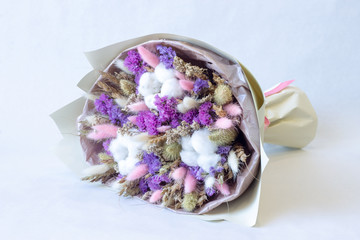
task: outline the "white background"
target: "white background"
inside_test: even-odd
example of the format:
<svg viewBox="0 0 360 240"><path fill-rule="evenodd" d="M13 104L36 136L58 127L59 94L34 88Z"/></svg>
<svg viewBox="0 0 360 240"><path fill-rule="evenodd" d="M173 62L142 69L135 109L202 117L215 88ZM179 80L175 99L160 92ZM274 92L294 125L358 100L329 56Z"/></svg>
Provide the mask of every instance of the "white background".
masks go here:
<svg viewBox="0 0 360 240"><path fill-rule="evenodd" d="M343 0L305 1L169 1L132 1L46 0L24 1L1 1L0 14L0 210L0 239L192 239L360 239L360 154L359 99L358 94L360 86L360 2ZM48 115L83 94L75 85L91 69L82 52L92 50L120 41L148 34L161 32L171 33L197 38L217 47L237 57L254 75L265 90L281 81L296 79L294 85L304 89L318 113L319 125L316 139L303 150L294 150L268 146L271 161L265 173L258 223L256 228L249 228L226 222L211 223L145 205L135 204L98 185L82 182L50 151L62 137Z"/></svg>

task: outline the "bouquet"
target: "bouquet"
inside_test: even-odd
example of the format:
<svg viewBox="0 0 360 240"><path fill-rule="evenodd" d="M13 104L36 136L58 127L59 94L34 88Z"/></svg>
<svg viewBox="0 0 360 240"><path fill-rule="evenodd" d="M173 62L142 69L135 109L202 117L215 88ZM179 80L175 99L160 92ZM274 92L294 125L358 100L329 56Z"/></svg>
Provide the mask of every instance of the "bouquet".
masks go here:
<svg viewBox="0 0 360 240"><path fill-rule="evenodd" d="M295 96L302 99L301 104L293 104L290 108L301 109L297 105L308 106L294 117L291 110L279 117L269 108L265 109L264 98L261 90L253 77L238 61L217 49L198 41L177 36L160 34L127 41L100 51L112 54L105 66L103 56L92 58L96 53L89 54L96 68L80 82L79 87L86 88L87 96L81 100L82 112L77 118L77 131L86 160L91 166L83 170L83 180L111 185L120 195L135 197L156 205L181 213L201 215L207 213L223 203L237 199L248 189L252 182L258 182L267 161L262 145L265 130L265 141L294 147L302 147L313 139L316 126L316 116L306 97L299 89L288 87L289 82L283 83L265 94L271 107L271 102L279 102L274 97L282 96L280 102L287 104L286 98ZM281 131L287 135L298 131L306 137L291 141L286 140L290 136L282 136ZM303 125L299 128L298 124L309 119L310 111L312 123ZM288 122L283 127L286 131L278 130L278 122ZM58 122L59 111L52 117ZM281 96L290 90L290 94ZM100 58L101 64L96 63Z"/></svg>

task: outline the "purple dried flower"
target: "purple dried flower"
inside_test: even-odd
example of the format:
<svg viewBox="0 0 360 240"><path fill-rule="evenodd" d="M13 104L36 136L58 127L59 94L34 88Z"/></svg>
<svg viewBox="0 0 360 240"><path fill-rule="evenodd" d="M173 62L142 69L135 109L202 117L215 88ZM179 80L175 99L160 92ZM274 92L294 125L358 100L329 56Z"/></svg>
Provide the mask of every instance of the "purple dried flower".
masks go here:
<svg viewBox="0 0 360 240"><path fill-rule="evenodd" d="M159 60L164 64L167 69L172 68L173 68L173 60L176 55L176 52L170 47L163 46L161 45L157 45L157 50L159 51L160 55Z"/></svg>
<svg viewBox="0 0 360 240"><path fill-rule="evenodd" d="M209 88L209 85L207 80L204 80L197 78L194 84L194 86L193 90L196 94L200 92L203 88Z"/></svg>
<svg viewBox="0 0 360 240"><path fill-rule="evenodd" d="M224 168L220 166L215 167L217 168L213 167L210 167L209 175L210 174L212 176L214 176L216 173L221 172L225 169Z"/></svg>
<svg viewBox="0 0 360 240"><path fill-rule="evenodd" d="M107 155L108 154L110 156L112 156L112 154L109 149L109 146L112 140L113 139L109 139L105 140L102 144L102 145Z"/></svg>
<svg viewBox="0 0 360 240"><path fill-rule="evenodd" d="M197 116L198 112L198 110L196 109L192 109L186 112L187 113L182 114L181 119L186 122L190 124L194 121Z"/></svg>
<svg viewBox="0 0 360 240"><path fill-rule="evenodd" d="M156 115L150 111L141 111L136 118L136 125L138 126L139 130L143 132L147 132L151 135L156 135L158 134L157 127L161 126L160 125L160 123L158 120Z"/></svg>
<svg viewBox="0 0 360 240"><path fill-rule="evenodd" d="M227 156L228 155L230 151L232 146L218 146L217 152L216 153L218 154Z"/></svg>
<svg viewBox="0 0 360 240"><path fill-rule="evenodd" d="M158 156L157 157L154 153L150 153L144 152L143 156L143 160L137 163L137 165L142 164L147 164L149 168L149 173L154 174L160 169L161 165L161 163Z"/></svg>
<svg viewBox="0 0 360 240"><path fill-rule="evenodd" d="M207 125L207 126L212 124L213 123L213 119L210 113L212 105L210 102L204 102L199 108L198 122L202 125Z"/></svg>
<svg viewBox="0 0 360 240"><path fill-rule="evenodd" d="M177 100L174 98L168 98L168 96L161 97L157 94L155 97L154 105L155 104L159 112L159 121L162 123L169 123L173 126L178 126L178 121L179 119L177 111L176 112Z"/></svg>
<svg viewBox="0 0 360 240"><path fill-rule="evenodd" d="M144 178L140 178L139 183L139 187L141 191L143 194L147 192L149 189L148 185Z"/></svg>
<svg viewBox="0 0 360 240"><path fill-rule="evenodd" d="M114 104L112 98L111 98L105 94L101 94L99 98L94 101L95 109L102 114L109 116L109 120L114 124L122 126L122 125L128 121L127 116L123 113L118 105Z"/></svg>
<svg viewBox="0 0 360 240"><path fill-rule="evenodd" d="M161 186L167 184L165 183L169 183L171 181L167 175L168 174L163 174L161 175L155 175L151 177L150 177L146 180L150 189L153 191L161 189Z"/></svg>
<svg viewBox="0 0 360 240"><path fill-rule="evenodd" d="M139 53L135 50L130 50L129 52L128 50L127 56L124 61L124 65L132 72L135 74L135 81L138 85L139 81L139 80L142 74L146 72L146 70L145 68L147 65L142 59Z"/></svg>
<svg viewBox="0 0 360 240"><path fill-rule="evenodd" d="M190 171L190 175L191 173L198 181L202 181L204 180L204 176L203 178L202 173L204 173L203 169L202 169L198 166L190 167L189 165L188 170Z"/></svg>
<svg viewBox="0 0 360 240"><path fill-rule="evenodd" d="M215 188L211 187L212 188L206 188L205 191L207 195L211 197L212 196L216 193L216 192Z"/></svg>
<svg viewBox="0 0 360 240"><path fill-rule="evenodd" d="M117 175L116 180L121 180L124 176L122 174L118 173L118 177Z"/></svg>

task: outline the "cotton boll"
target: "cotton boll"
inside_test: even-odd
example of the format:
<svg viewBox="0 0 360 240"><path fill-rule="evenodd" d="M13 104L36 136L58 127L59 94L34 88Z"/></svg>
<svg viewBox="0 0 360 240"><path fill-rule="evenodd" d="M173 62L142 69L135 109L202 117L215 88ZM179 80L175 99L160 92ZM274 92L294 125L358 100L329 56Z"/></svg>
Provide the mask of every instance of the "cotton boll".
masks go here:
<svg viewBox="0 0 360 240"><path fill-rule="evenodd" d="M150 94L152 95L145 96L144 99L146 106L150 109L157 109L156 105L154 104L155 100L155 98L156 94Z"/></svg>
<svg viewBox="0 0 360 240"><path fill-rule="evenodd" d="M205 188L212 188L215 183L215 178L212 176L208 175L205 179Z"/></svg>
<svg viewBox="0 0 360 240"><path fill-rule="evenodd" d="M232 149L229 153L228 158L228 164L232 171L234 176L236 176L237 173L239 169L238 170L239 166L239 161L238 157L237 157L235 152Z"/></svg>
<svg viewBox="0 0 360 240"><path fill-rule="evenodd" d="M135 168L136 164L138 161L138 159L136 158L129 158L129 157L126 159L118 162L118 164L119 172L123 175L127 175L132 172Z"/></svg>
<svg viewBox="0 0 360 240"><path fill-rule="evenodd" d="M121 70L127 73L128 74L133 74L132 72L128 70L128 68L124 65L124 61L121 59L119 59L115 61L115 66Z"/></svg>
<svg viewBox="0 0 360 240"><path fill-rule="evenodd" d="M191 137L191 143L196 152L197 152L201 154L209 154L213 153L217 150L217 146L214 142L210 141L209 136L210 133L208 129L205 128L194 132L192 136Z"/></svg>
<svg viewBox="0 0 360 240"><path fill-rule="evenodd" d="M198 154L196 152L192 151L181 151L180 154L181 160L186 164L189 166L198 166L197 162Z"/></svg>
<svg viewBox="0 0 360 240"><path fill-rule="evenodd" d="M178 80L175 78L170 78L164 82L161 88L161 94L160 94L162 97L165 96L178 98L182 96L183 94L183 90L180 85Z"/></svg>
<svg viewBox="0 0 360 240"><path fill-rule="evenodd" d="M100 165L94 165L83 170L82 174L85 176L91 176L99 174L102 174L108 171L111 168L106 164L102 164Z"/></svg>
<svg viewBox="0 0 360 240"><path fill-rule="evenodd" d="M159 63L161 64L158 64L154 71L155 75L159 82L163 83L167 80L173 78L175 78L175 71L172 69L166 69L165 65L163 63Z"/></svg>
<svg viewBox="0 0 360 240"><path fill-rule="evenodd" d="M221 156L217 154L206 154L208 155L201 154L197 159L197 163L201 168L207 172L210 172L210 168L213 167L215 167L217 163L221 160Z"/></svg>
<svg viewBox="0 0 360 240"><path fill-rule="evenodd" d="M191 142L191 137L187 136L183 137L181 139L182 150L187 151L194 151L194 147L193 149Z"/></svg>
<svg viewBox="0 0 360 240"><path fill-rule="evenodd" d="M141 95L146 96L157 93L159 92L161 88L161 84L156 78L154 74L155 73L147 72L140 77L138 90Z"/></svg>
<svg viewBox="0 0 360 240"><path fill-rule="evenodd" d="M112 140L109 146L109 150L113 156L115 161L118 162L123 160L127 158L128 154L128 150L126 146L124 145L124 141L123 137L119 136L116 139Z"/></svg>

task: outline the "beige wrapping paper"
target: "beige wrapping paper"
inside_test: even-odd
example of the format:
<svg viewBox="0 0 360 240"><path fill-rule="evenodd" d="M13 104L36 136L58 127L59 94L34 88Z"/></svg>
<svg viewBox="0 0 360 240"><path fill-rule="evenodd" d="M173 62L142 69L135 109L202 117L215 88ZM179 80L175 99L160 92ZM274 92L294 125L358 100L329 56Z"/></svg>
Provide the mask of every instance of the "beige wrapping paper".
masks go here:
<svg viewBox="0 0 360 240"><path fill-rule="evenodd" d="M288 142L292 142L291 147L301 147L305 145L314 137L316 126L316 116L311 105L304 94L294 91L288 91L296 88L288 88L267 98L266 113L271 123L269 127L265 132L265 139L269 142L289 146ZM261 176L268 162L268 158L263 148L262 144L264 137L264 116L265 110L264 97L261 89L255 79L245 67L241 65L245 77L244 81L248 84L254 101L259 129L260 153L260 170L256 178L247 190L237 199L226 204L223 204L209 212L198 216L205 220L227 220L248 226L253 226L256 222L258 210L261 186ZM77 85L87 94L99 76L98 70L104 70L115 57L121 52L129 48L150 40L159 40L166 39L182 41L197 45L210 50L217 54L234 62L238 62L235 58L205 43L194 39L168 34L154 34L129 40L112 45L92 52L86 53L87 58L92 65L94 70L88 73ZM81 149L79 137L74 137L77 133L76 121L72 121L83 111L84 98L81 98L59 110L51 115L64 137L57 152L62 160L71 168L79 174L84 167L84 154L79 158ZM285 137L295 137L290 134L286 134L290 127L294 127L298 130L292 130L294 133L304 131L300 129L305 124L307 127L307 132L300 136L305 136L303 140L297 140L281 139ZM302 123L296 124L298 116L307 124ZM287 110L281 111L281 100L284 106L287 106ZM289 117L293 122L291 126L287 123ZM279 128L283 132L279 135L275 134ZM77 152L74 155L70 152Z"/></svg>

